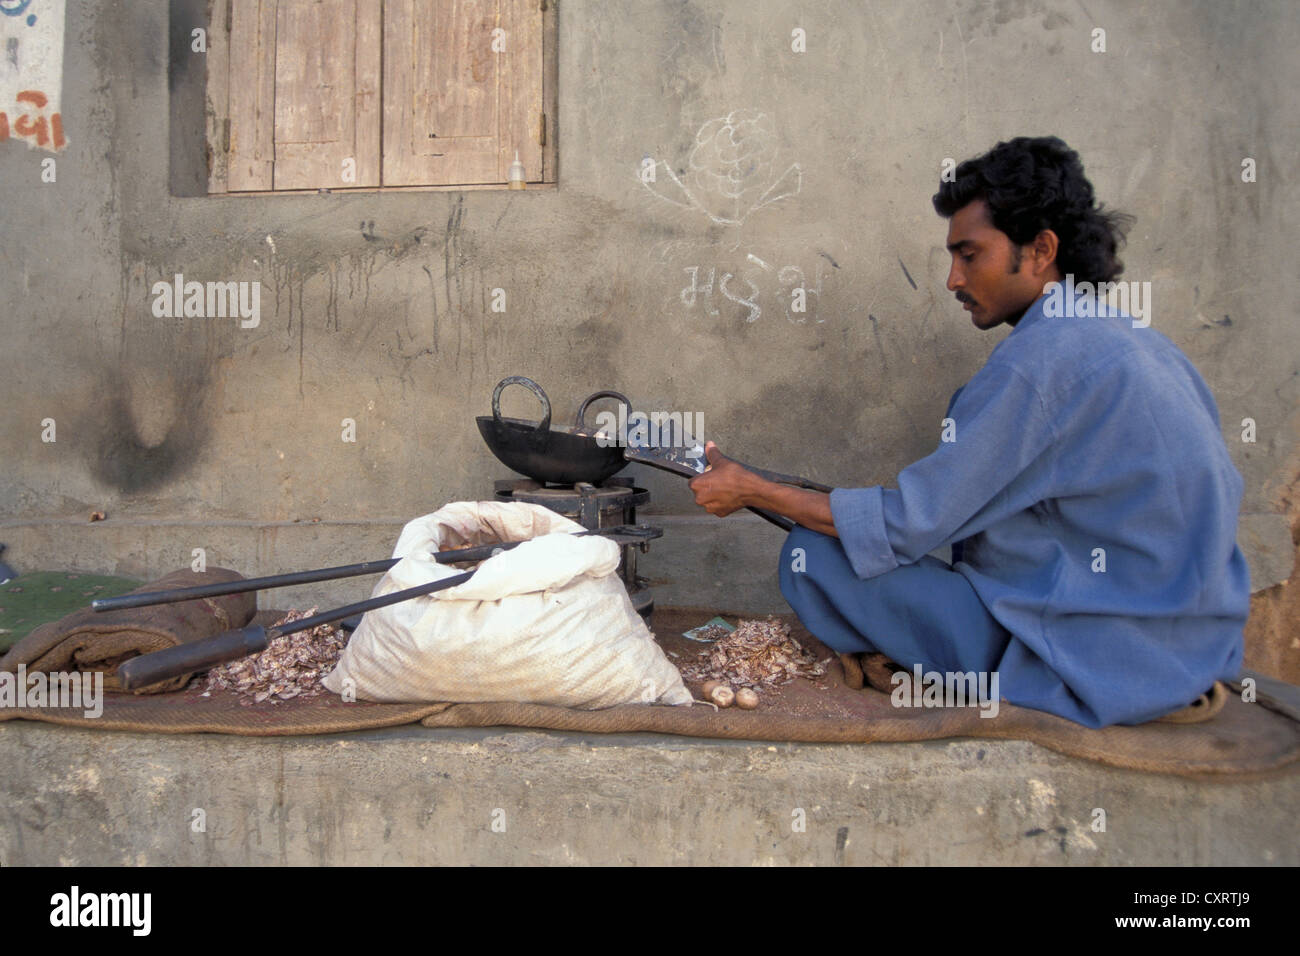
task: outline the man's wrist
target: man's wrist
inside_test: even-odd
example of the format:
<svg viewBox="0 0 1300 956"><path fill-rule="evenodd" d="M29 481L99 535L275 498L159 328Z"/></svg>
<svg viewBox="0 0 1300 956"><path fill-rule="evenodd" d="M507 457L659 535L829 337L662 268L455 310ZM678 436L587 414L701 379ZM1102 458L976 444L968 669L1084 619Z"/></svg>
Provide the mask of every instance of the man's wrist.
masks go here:
<svg viewBox="0 0 1300 956"><path fill-rule="evenodd" d="M773 483L751 472L746 471L746 487L741 495L741 500L745 507L770 507L771 503L769 495L769 491Z"/></svg>

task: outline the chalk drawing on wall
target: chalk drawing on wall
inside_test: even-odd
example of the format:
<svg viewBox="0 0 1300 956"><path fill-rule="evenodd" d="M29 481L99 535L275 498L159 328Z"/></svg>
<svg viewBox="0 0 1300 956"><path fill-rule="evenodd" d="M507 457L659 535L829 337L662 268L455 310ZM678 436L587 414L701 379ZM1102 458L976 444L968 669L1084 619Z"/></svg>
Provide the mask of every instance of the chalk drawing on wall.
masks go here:
<svg viewBox="0 0 1300 956"><path fill-rule="evenodd" d="M60 108L65 11L65 0L0 0L0 142L12 139L25 139L29 147L58 151L67 144Z"/></svg>
<svg viewBox="0 0 1300 956"><path fill-rule="evenodd" d="M655 162L653 179L641 172L640 182L656 196L676 206L701 212L714 222L723 225L739 225L756 210L799 193L802 185L802 168L796 161L777 176L777 136L774 122L769 115L755 109L736 109L725 116L706 121L697 132L693 147L681 176L663 161Z"/></svg>

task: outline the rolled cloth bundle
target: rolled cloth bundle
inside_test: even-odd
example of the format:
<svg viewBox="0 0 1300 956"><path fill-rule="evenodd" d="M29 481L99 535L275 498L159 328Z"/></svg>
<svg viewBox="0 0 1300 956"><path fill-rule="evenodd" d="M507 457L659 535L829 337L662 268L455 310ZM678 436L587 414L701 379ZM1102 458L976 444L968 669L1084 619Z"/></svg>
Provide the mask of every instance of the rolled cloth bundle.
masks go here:
<svg viewBox="0 0 1300 956"><path fill-rule="evenodd" d="M104 672L104 689L121 692L115 670L125 659L209 637L247 625L256 612L256 592L97 613L88 607L36 628L0 659L0 671L15 672L23 664L28 672ZM230 569L210 567L203 572L181 569L130 593L172 589L242 580L243 576ZM161 693L182 689L193 675L187 674L140 689L135 693Z"/></svg>

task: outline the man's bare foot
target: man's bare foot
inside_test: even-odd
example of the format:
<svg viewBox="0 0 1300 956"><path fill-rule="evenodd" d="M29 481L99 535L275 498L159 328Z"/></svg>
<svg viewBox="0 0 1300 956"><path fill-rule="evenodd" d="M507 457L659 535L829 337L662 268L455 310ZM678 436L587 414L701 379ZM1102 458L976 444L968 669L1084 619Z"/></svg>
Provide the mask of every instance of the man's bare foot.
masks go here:
<svg viewBox="0 0 1300 956"><path fill-rule="evenodd" d="M856 653L840 653L838 656L844 672L845 685L852 689L862 689L864 685L864 676Z"/></svg>
<svg viewBox="0 0 1300 956"><path fill-rule="evenodd" d="M894 672L900 668L883 653L873 653L862 655L862 669L866 684L876 690L886 693L890 693L895 689L891 679Z"/></svg>

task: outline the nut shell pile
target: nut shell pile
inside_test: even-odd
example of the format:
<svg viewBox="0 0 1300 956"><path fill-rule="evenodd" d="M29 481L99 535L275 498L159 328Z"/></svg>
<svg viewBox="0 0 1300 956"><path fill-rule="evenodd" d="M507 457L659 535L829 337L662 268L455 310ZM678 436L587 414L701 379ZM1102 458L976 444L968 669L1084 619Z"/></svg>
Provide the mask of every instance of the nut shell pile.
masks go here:
<svg viewBox="0 0 1300 956"><path fill-rule="evenodd" d="M212 668L208 673L206 690L202 696L210 696L215 691L233 691L239 695L241 705L248 706L268 700L274 703L300 696L311 697L322 693L321 679L334 669L348 638L338 626L325 624L308 631L300 631L273 639L262 652ZM317 608L304 611L289 611L277 625L293 622L315 615Z"/></svg>
<svg viewBox="0 0 1300 956"><path fill-rule="evenodd" d="M741 620L734 631L711 646L696 660L680 667L681 677L690 682L718 681L734 688L758 688L779 686L790 682L797 677L817 678L826 675L825 664L820 663L790 636L790 626L773 617L762 620Z"/></svg>
<svg viewBox="0 0 1300 956"><path fill-rule="evenodd" d="M716 624L700 627L695 633L694 639L700 642L704 642L708 643L715 642L728 635L731 632L726 628Z"/></svg>

